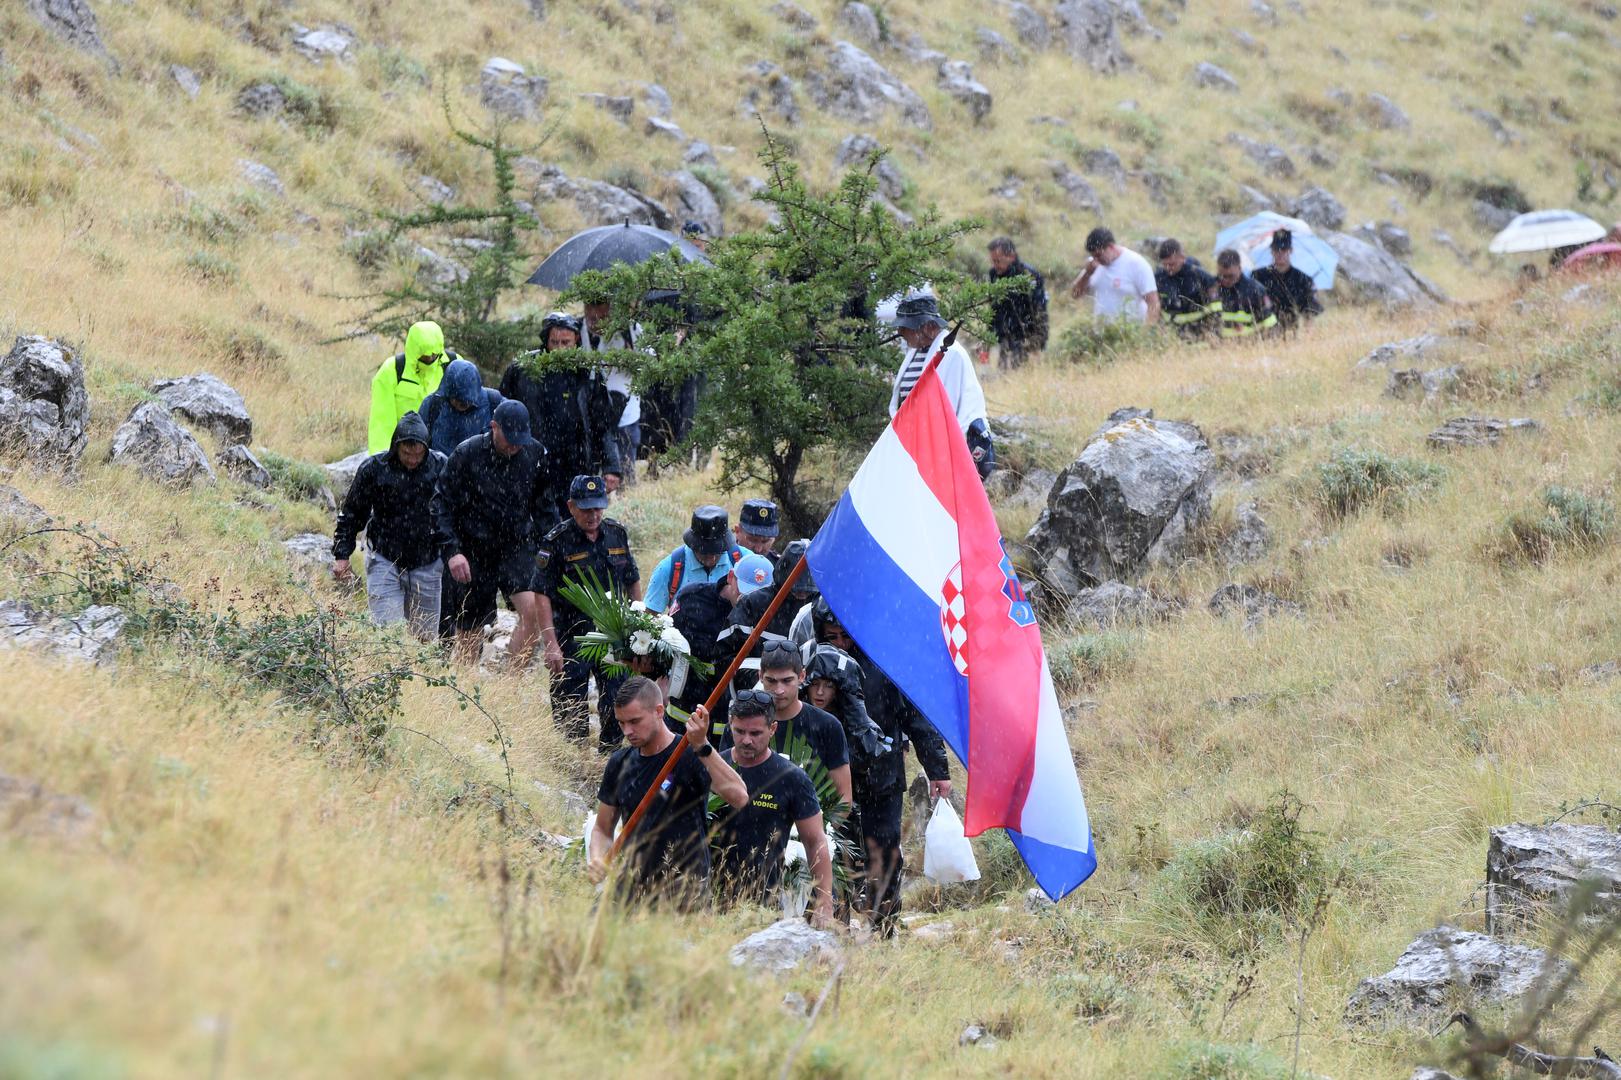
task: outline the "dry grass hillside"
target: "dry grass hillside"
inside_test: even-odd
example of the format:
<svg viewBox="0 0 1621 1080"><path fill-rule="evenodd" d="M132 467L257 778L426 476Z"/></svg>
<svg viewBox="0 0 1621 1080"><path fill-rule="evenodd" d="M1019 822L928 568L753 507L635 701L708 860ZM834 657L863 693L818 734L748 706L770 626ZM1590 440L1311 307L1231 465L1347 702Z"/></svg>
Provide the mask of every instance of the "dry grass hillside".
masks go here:
<svg viewBox="0 0 1621 1080"><path fill-rule="evenodd" d="M308 659L298 625L269 622L245 648L202 647L159 617L358 610L358 600L289 570L280 539L331 525L325 509L295 494L303 470L359 446L366 379L394 342L319 343L346 328L369 279L345 244L367 206L411 207L422 174L479 198L478 163L447 140L438 92L475 117L479 67L501 55L549 77L547 162L666 198L683 147L644 135L643 81L668 89L675 123L716 149L711 181L743 190L759 135L737 108L744 66L770 58L800 84L800 124L782 127L821 179L840 138L863 129L896 146L911 211L933 202L1018 234L1041 266L1066 267L1095 215L1070 206L1048 161L1082 172L1087 150L1114 148L1128 176L1092 180L1123 237L1174 232L1203 249L1242 182L1285 196L1321 183L1360 220L1389 219L1412 232L1416 267L1475 305L1395 318L1337 309L1296 340L1132 354L1093 368L1045 363L986 382L992 413L1027 418L1019 468L1062 468L1111 409L1135 404L1219 435L1234 476L1218 491L1214 538L1255 501L1275 534L1261 561L1232 569L1212 550L1145 583L1186 605L1167 621L1107 631L1054 621L1045 630L1097 836L1100 872L1059 907L1030 912L1005 839L981 839L982 885L911 893L912 933L848 951L842 981L792 1061L794 1076L1288 1077L1298 1027L1301 1075L1396 1078L1448 1056L1458 1036L1347 1027L1345 998L1439 920L1480 930L1487 828L1546 819L1592 796L1614 804L1621 702L1602 665L1621 656L1614 513L1621 418L1619 294L1603 284L1570 301L1560 285L1507 304L1512 268L1488 261L1470 185L1513 184L1529 199L1607 215L1605 170L1621 151L1604 5L1275 5L1145 5L1154 35L1121 33L1135 67L1112 76L1020 43L1000 5L885 3L886 32L971 61L996 103L977 128L924 64L880 45L871 52L922 95L934 129L834 119L813 107L804 76L841 30L835 4L808 3L818 28L797 31L761 4L552 4L541 22L524 2L94 4L110 63L56 39L16 4L0 12L0 220L10 245L0 271L0 331L63 337L82 349L93 403L91 446L74 481L15 462L7 480L61 521L92 523L151 571L86 558L84 542L57 535L8 548L0 593L68 601L85 590L134 598L154 627L115 667L74 666L0 650L0 772L83 802L67 819L26 798L0 802L0 1076L773 1075L806 1028L781 1002L823 992L825 967L770 980L733 970L725 950L773 917L760 909L667 922L597 912L576 857L534 840L540 831L576 836L597 764L551 731L540 677L461 676L461 690L408 682L381 738L362 744L275 679ZM248 399L259 444L289 459L270 496L230 483L166 492L103 460L112 431L157 377L205 370L226 378ZM1212 902L1231 876L1212 852L1261 834L1285 789L1304 803L1281 878L1327 895L1303 944L1296 924ZM1460 380L1429 401L1397 400L1355 362L1377 344L1457 323ZM612 511L631 526L643 566L676 541L687 508L714 492L709 473L680 470L642 485ZM1541 430L1452 454L1426 448L1424 433L1462 413L1536 418ZM1214 589L1237 579L1302 606L1250 629L1205 610ZM1619 971L1613 951L1587 972L1544 1031L1559 1046ZM290 47L291 23L352 29L354 58L312 63ZM244 118L234 105L242 86L278 76L299 106L283 120ZM1379 452L1398 463L1395 485L1361 487L1321 468L1347 451ZM1225 137L1234 130L1286 148L1299 175L1267 178ZM1412 118L1405 132L1368 127L1363 94L1384 92ZM1238 94L1194 87L1192 66L1208 59L1240 81ZM394 638L346 638L373 667L408 653ZM628 127L575 96L595 92L636 97ZM978 59L977 28L1002 32L1018 52L997 64ZM997 505L1008 536L1023 536L1037 508L1010 498ZM577 227L572 204L537 204L551 240ZM274 168L285 196L242 179L239 158ZM958 1044L970 1023L994 1033L995 1049ZM1584 529L1548 527L1550 488L1566 514ZM1141 174L1166 176L1167 206L1157 207ZM200 77L194 100L170 76L175 63ZM1455 236L1470 266L1430 239L1435 227ZM1621 1043L1613 1016L1587 1041ZM738 194L727 228L754 220ZM1502 119L1505 143L1469 107Z"/></svg>

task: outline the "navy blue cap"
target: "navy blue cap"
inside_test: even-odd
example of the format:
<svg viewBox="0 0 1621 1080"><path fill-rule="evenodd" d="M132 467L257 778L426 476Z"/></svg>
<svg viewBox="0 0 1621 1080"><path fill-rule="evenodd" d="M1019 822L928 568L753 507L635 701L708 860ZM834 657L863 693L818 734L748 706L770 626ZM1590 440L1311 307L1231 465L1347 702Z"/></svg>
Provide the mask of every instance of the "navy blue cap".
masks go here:
<svg viewBox="0 0 1621 1080"><path fill-rule="evenodd" d="M507 442L520 446L538 445L531 432L529 414L526 406L520 401L507 399L495 408L493 418Z"/></svg>
<svg viewBox="0 0 1621 1080"><path fill-rule="evenodd" d="M603 477L596 475L578 475L573 478L569 490L569 500L581 509L605 509L609 504L608 489Z"/></svg>
<svg viewBox="0 0 1621 1080"><path fill-rule="evenodd" d="M739 522L744 532L750 535L763 538L775 538L779 535L778 508L773 501L762 499L751 499L743 503Z"/></svg>

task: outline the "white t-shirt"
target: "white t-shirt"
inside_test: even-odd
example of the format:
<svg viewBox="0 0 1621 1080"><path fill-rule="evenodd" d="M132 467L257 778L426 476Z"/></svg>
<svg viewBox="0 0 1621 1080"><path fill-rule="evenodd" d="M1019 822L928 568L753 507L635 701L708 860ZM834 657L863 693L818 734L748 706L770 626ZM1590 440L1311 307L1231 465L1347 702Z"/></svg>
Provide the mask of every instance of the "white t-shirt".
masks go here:
<svg viewBox="0 0 1621 1080"><path fill-rule="evenodd" d="M1146 319L1146 296L1158 291L1152 269L1144 257L1133 251L1122 248L1117 258L1108 266L1099 266L1088 284L1094 298L1094 314L1101 318L1120 318L1141 322Z"/></svg>
<svg viewBox="0 0 1621 1080"><path fill-rule="evenodd" d="M631 374L616 367L605 372L605 382L607 390L627 395L627 401L619 420L619 426L623 427L640 422L640 397L631 392ZM634 342L640 331L640 326L632 326L629 342L622 334L612 339L598 338L594 343L588 330L581 346L592 351L604 351L610 349L634 349Z"/></svg>

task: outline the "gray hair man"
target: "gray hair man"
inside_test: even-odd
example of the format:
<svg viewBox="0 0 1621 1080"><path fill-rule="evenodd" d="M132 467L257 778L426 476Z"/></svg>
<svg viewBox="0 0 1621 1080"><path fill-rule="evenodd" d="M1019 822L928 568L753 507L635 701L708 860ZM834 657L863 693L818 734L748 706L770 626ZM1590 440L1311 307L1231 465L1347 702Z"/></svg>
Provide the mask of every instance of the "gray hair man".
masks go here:
<svg viewBox="0 0 1621 1080"><path fill-rule="evenodd" d="M986 418L985 396L968 353L959 342L944 347L948 332L934 295L912 295L900 302L893 320L908 350L906 358L895 376L889 408L891 417L895 416L937 353L941 355L936 371L951 403L982 478L988 476L995 466L994 448Z"/></svg>

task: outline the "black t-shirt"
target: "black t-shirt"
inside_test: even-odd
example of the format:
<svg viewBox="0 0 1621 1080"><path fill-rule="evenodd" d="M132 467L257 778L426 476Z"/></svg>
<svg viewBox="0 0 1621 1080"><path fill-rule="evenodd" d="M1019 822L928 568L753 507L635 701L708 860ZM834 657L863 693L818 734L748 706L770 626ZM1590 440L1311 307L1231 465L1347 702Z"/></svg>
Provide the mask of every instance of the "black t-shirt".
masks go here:
<svg viewBox="0 0 1621 1080"><path fill-rule="evenodd" d="M620 875L621 895L629 899L673 902L679 906L692 906L706 890L711 860L706 842L707 804L712 780L704 766L691 751L684 753L623 850L624 867ZM622 825L635 810L666 761L680 743L679 737L658 754L643 756L637 747L622 747L608 758L598 793L598 801L617 808L616 820Z"/></svg>
<svg viewBox="0 0 1621 1080"><path fill-rule="evenodd" d="M848 746L842 724L834 715L806 703L801 703L800 712L791 720L779 720L772 742L773 750L784 753L789 741L797 734L805 739L816 756L828 771L849 764ZM732 745L729 726L722 739L722 749L729 749Z"/></svg>
<svg viewBox="0 0 1621 1080"><path fill-rule="evenodd" d="M751 800L747 806L734 810L728 807L722 814L712 832L710 843L714 861L714 872L724 895L764 901L781 879L782 857L793 825L798 821L821 813L820 801L807 774L780 753L773 753L764 761L752 767L737 766L731 749L722 753L745 783Z"/></svg>

